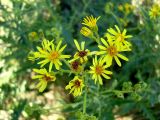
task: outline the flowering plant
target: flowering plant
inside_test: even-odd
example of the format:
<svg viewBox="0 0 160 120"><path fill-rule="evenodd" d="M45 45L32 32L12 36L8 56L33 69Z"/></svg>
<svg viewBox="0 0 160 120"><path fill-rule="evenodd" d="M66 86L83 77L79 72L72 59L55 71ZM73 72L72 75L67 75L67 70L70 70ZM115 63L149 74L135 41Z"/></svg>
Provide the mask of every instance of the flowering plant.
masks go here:
<svg viewBox="0 0 160 120"><path fill-rule="evenodd" d="M33 69L33 71L39 74L41 75L39 75L33 76L33 79L39 79L39 82L37 86L40 92L43 92L47 86L47 83L51 81L55 81L56 79L56 74L60 73L61 72L69 72L74 74L75 76L74 77L65 88L66 90L70 90L70 94L73 94L74 97L82 96L84 92L84 98L83 111L84 115L86 112L87 90L87 88L89 85L88 81L92 79L97 86L103 85L103 81L104 81L111 78L114 74L110 69L110 68L114 63L115 62L121 67L122 65L120 61L120 59L127 61L129 60L128 58L124 56L124 52L128 52L131 51L132 44L127 39L133 37L130 35L126 35L127 30L125 29L121 32L120 28L116 25L115 26L116 29L112 28L107 29L107 30L104 37L100 37L98 31L98 27L97 23L100 18L100 17L96 18L91 15L84 18L82 24L83 25L80 31L81 34L90 39L95 41L99 50L95 51L88 50L85 45L85 41L80 42L79 44L78 40L74 40L74 43L77 49L74 51L76 51L72 59L69 60L70 57L71 59L71 55L65 55L63 52L67 46L68 45L62 45L64 41L50 41L45 38L43 38L42 42L41 47L37 46L37 51L33 52L33 50L28 57L30 60L34 60L40 65L40 69ZM86 65L89 61L89 59L92 59L92 64L88 70L86 66ZM61 67L64 62L68 67L67 71L65 68L65 70ZM49 64L49 68L45 67L48 62ZM88 77L91 76L93 77Z"/></svg>

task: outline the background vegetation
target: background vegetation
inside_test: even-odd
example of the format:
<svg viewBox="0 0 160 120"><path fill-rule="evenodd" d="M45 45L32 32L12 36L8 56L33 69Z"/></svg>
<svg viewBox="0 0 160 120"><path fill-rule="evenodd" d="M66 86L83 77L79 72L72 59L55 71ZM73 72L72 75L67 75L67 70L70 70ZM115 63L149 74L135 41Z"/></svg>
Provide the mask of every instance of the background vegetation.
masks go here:
<svg viewBox="0 0 160 120"><path fill-rule="evenodd" d="M73 44L74 37L80 41L85 40L89 50L96 50L95 42L83 37L80 33L82 18L88 15L101 16L100 20L98 22L99 32L102 37L108 28L117 25L122 29L127 28L129 34L133 35L131 41L133 45L132 52L128 54L130 61L123 63L123 67L119 68L116 64L113 68L112 67L114 74L111 80L106 80L100 91L96 90L95 86L92 82L88 89L89 95L87 99L87 114L96 116L98 120L111 120L129 117L128 119L139 120L160 120L160 64L160 20L158 16L156 19L151 19L148 13L154 2L160 2L157 0L84 0L77 1L79 0L1 0L0 3L0 79L0 119L11 120L25 119L26 120L36 119L49 120L73 120L82 119L82 115L78 111L82 110L82 97L74 98L63 89L68 83L71 77L65 74L58 77L55 83L50 84L46 90L42 93L38 93L35 89L35 82L31 78L32 73L31 69L37 66L26 59L30 51L36 49L36 45L39 45L43 36L50 40L54 39L55 40L63 39L68 45L66 53L73 54L75 47ZM37 36L32 36L30 32L36 32ZM86 115L84 119L88 120L94 118L88 117ZM135 91L131 93L124 91L129 91L131 88ZM108 93L107 90L116 90L112 93ZM96 92L96 95L92 94Z"/></svg>

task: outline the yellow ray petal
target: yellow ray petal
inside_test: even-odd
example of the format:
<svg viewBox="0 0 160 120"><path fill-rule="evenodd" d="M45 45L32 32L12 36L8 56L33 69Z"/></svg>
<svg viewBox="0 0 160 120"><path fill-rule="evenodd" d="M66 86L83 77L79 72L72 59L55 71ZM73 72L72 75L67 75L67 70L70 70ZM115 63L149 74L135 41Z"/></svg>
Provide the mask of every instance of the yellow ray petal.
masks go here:
<svg viewBox="0 0 160 120"><path fill-rule="evenodd" d="M102 72L102 76L107 79L110 79L110 77L103 73Z"/></svg>
<svg viewBox="0 0 160 120"><path fill-rule="evenodd" d="M105 39L101 38L102 43L107 47L108 47L108 44Z"/></svg>
<svg viewBox="0 0 160 120"><path fill-rule="evenodd" d="M98 62L97 60L97 56L95 56L95 62L96 66Z"/></svg>
<svg viewBox="0 0 160 120"><path fill-rule="evenodd" d="M55 46L52 42L51 45L52 51L55 51Z"/></svg>
<svg viewBox="0 0 160 120"><path fill-rule="evenodd" d="M103 84L102 79L100 75L98 75L99 84L102 85Z"/></svg>
<svg viewBox="0 0 160 120"><path fill-rule="evenodd" d="M72 56L70 55L62 55L59 57L63 59L64 58L70 58Z"/></svg>
<svg viewBox="0 0 160 120"><path fill-rule="evenodd" d="M33 79L42 78L44 76L42 75L36 75L31 78Z"/></svg>
<svg viewBox="0 0 160 120"><path fill-rule="evenodd" d="M122 33L123 36L125 36L127 31L125 28Z"/></svg>
<svg viewBox="0 0 160 120"><path fill-rule="evenodd" d="M107 48L101 45L98 45L99 49L104 50L108 49Z"/></svg>
<svg viewBox="0 0 160 120"><path fill-rule="evenodd" d="M103 72L106 74L113 74L113 72L106 70Z"/></svg>
<svg viewBox="0 0 160 120"><path fill-rule="evenodd" d="M59 51L59 49L62 43L62 41L59 41L59 42L56 48L56 51Z"/></svg>
<svg viewBox="0 0 160 120"><path fill-rule="evenodd" d="M120 32L121 34L121 32L118 26L116 24L115 26L117 30L119 34Z"/></svg>
<svg viewBox="0 0 160 120"><path fill-rule="evenodd" d="M51 61L49 67L49 72L51 72L53 64Z"/></svg>
<svg viewBox="0 0 160 120"><path fill-rule="evenodd" d="M45 68L43 69L33 69L33 71L37 73L42 74L42 75L47 73L47 72Z"/></svg>
<svg viewBox="0 0 160 120"><path fill-rule="evenodd" d="M116 35L117 33L113 28L110 28L106 30L111 34Z"/></svg>
<svg viewBox="0 0 160 120"><path fill-rule="evenodd" d="M83 42L85 41L81 42L81 49L84 50L85 48L85 42Z"/></svg>
<svg viewBox="0 0 160 120"><path fill-rule="evenodd" d="M66 47L68 45L64 45L59 51L59 53L63 52L63 51Z"/></svg>
<svg viewBox="0 0 160 120"><path fill-rule="evenodd" d="M81 51L79 44L76 39L75 41L74 39L74 42L79 52L80 51Z"/></svg>
<svg viewBox="0 0 160 120"><path fill-rule="evenodd" d="M95 54L97 55L106 54L108 52L104 51L99 51Z"/></svg>
<svg viewBox="0 0 160 120"><path fill-rule="evenodd" d="M126 61L130 60L126 57L120 54L117 55L117 56Z"/></svg>
<svg viewBox="0 0 160 120"><path fill-rule="evenodd" d="M117 56L114 56L115 60L119 67L120 66L121 68L121 63Z"/></svg>
<svg viewBox="0 0 160 120"><path fill-rule="evenodd" d="M55 67L58 71L60 68L59 64L55 64Z"/></svg>
<svg viewBox="0 0 160 120"><path fill-rule="evenodd" d="M112 64L113 57L109 55L108 55L104 57L105 62L106 60L106 65L109 66L113 65Z"/></svg>
<svg viewBox="0 0 160 120"><path fill-rule="evenodd" d="M43 80L43 81L39 89L39 92L43 92L47 85L47 82Z"/></svg>

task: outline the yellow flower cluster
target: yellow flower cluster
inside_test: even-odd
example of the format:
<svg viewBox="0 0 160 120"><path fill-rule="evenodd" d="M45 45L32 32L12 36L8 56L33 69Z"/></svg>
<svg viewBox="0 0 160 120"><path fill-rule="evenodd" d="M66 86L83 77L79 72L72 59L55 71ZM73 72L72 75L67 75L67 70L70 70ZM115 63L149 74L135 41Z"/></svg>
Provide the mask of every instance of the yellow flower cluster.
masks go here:
<svg viewBox="0 0 160 120"><path fill-rule="evenodd" d="M64 55L63 52L66 47L66 45L62 45L62 41L58 41L55 45L54 41L50 41L45 39L43 39L41 46L37 46L37 51L33 52L34 51L31 51L28 57L28 59L33 61L38 60L38 64L39 64L41 68L39 69L33 69L34 72L38 74L39 75L33 76L33 79L39 79L39 82L37 86L38 87L40 92L43 92L46 87L48 82L51 81L55 81L56 77L55 76L58 72L55 75L54 69L59 71L60 72L65 72L65 70L61 69L60 69L62 65L62 59L64 62L69 68L68 72L66 73L72 73L76 75L74 77L65 88L66 90L70 90L70 94L71 92L75 97L81 95L83 91L83 88L87 86L85 79L89 79L87 77L91 76L90 78L94 80L95 84L103 85L103 81L106 79L110 79L112 77L110 77L113 73L109 69L109 67L113 64L113 60L115 60L118 65L118 66L122 66L121 62L120 62L119 58L128 61L128 58L123 55L122 52L131 51L131 47L132 45L127 39L133 37L130 35L126 35L127 31L125 28L122 32L120 29L117 25L115 25L115 29L113 28L109 28L105 34L104 38L100 38L98 33L98 29L97 22L98 21L100 17L96 18L92 16L87 16L87 17L83 19L82 25L86 25L81 28L81 34L94 40L97 42L97 49L99 48L100 49L96 51L92 51L88 50L85 44L85 40L80 43L76 40L73 41L75 45L76 51L71 60L67 61L64 59L72 57L69 55ZM92 65L88 67L91 69L87 69L86 65L90 65L88 64L91 57L92 59ZM47 71L44 67L48 63L49 63L49 67ZM54 64L54 68L53 67Z"/></svg>
<svg viewBox="0 0 160 120"><path fill-rule="evenodd" d="M106 62L109 66L112 65L112 61L114 58L116 62L120 67L121 65L121 63L119 59L118 58L118 57L126 61L128 61L128 58L127 58L121 54L119 53L122 52L127 51L131 51L131 43L126 40L127 38L131 38L133 36L129 35L126 35L126 29L122 30L124 31L122 33L116 24L115 27L117 31L116 31L112 28L107 29L108 32L105 35L106 39L107 37L107 42L105 39L101 38L101 41L103 45L98 45L98 46L100 50L100 51L97 52L98 55L104 55L104 60L105 58Z"/></svg>
<svg viewBox="0 0 160 120"><path fill-rule="evenodd" d="M98 18L94 18L91 14L91 16L87 16L87 17L83 19L82 25L84 25L86 26L83 26L81 30L80 29L80 33L86 37L92 38L95 33L97 33L98 29L97 22L99 20L100 16Z"/></svg>
<svg viewBox="0 0 160 120"><path fill-rule="evenodd" d="M43 92L47 85L47 82L54 81L56 80L56 78L54 74L52 73L46 72L48 71L44 68L45 69L33 69L34 72L39 74L40 75L36 75L31 78L34 79L39 79L40 80L36 87L39 89L39 92Z"/></svg>
<svg viewBox="0 0 160 120"><path fill-rule="evenodd" d="M37 46L37 50L39 51L33 52L33 51L29 54L28 59L33 61L35 60L39 60L38 65L39 63L41 68L45 66L48 62L49 64L49 71L48 73L46 69L42 69L38 70L39 69L33 69L33 71L44 75L42 76L38 76L40 75L33 77L34 79L37 78L39 79L39 85L38 83L37 88L39 88L39 91L42 92L43 92L43 91L46 87L48 81L53 81L49 78L53 78L54 77L53 82L56 79L55 76L52 77L50 73L51 73L53 66L54 64L55 68L55 69L59 70L61 65L62 65L61 59L62 60L68 58L70 58L70 55L63 55L62 53L66 47L66 45L65 45L61 47L62 41L59 41L58 44L54 44L53 41L48 41L50 40L43 39L41 46L42 47Z"/></svg>
<svg viewBox="0 0 160 120"><path fill-rule="evenodd" d="M69 61L71 70L74 72L75 72L76 75L73 80L72 79L66 87L67 90L70 89L70 93L74 93L73 94L75 97L78 96L82 94L82 90L85 85L84 86L84 81L81 76L80 74L83 74L84 70L84 66L88 60L88 57L92 55L92 53L87 49L85 49L85 43L83 40L80 45L77 40L74 40L75 45L77 49L77 52L74 54L73 59L72 59Z"/></svg>
<svg viewBox="0 0 160 120"><path fill-rule="evenodd" d="M126 35L127 31L125 28L121 33L121 31L118 26L115 25L115 29L113 28L111 28L107 29L107 31L105 35L105 39L103 38L102 37L99 41L98 39L100 38L96 35L98 34L98 30L97 21L98 21L100 17L96 18L95 18L92 16L87 16L87 17L83 19L82 25L86 25L80 30L81 34L92 39L92 38L96 38L97 39L96 41L98 44L99 51L95 51L91 52L89 51L91 50L85 49L85 44L84 40L79 46L79 44L77 40L74 40L75 45L78 51L75 53L74 58L70 61L71 63L71 70L75 71L78 76L76 76L73 80L68 83L70 84L66 86L66 89L70 89L70 93L73 93L74 97L75 96L81 95L82 89L84 85L82 85L84 80L82 79L83 78L79 79L80 74L84 74L86 72L84 67L87 61L89 56L95 56L93 59L93 65L90 66L90 69L88 73L92 75L92 79L95 81L95 85L97 83L101 85L103 84L103 80L106 79L110 79L110 75L114 74L109 70L107 70L112 64L113 58L120 67L121 65L121 63L119 59L120 58L126 61L128 61L128 58L121 54L121 52L130 51L131 51L131 44L127 39L133 37L130 35ZM82 81L81 82L76 82L78 81ZM78 87L77 84L77 83L78 83ZM99 56L99 60L98 58ZM78 74L77 72L78 70Z"/></svg>
<svg viewBox="0 0 160 120"><path fill-rule="evenodd" d="M126 3L122 5L120 5L118 6L118 10L125 13L127 15L131 13L135 8L132 4Z"/></svg>
<svg viewBox="0 0 160 120"><path fill-rule="evenodd" d="M153 4L149 12L149 15L151 19L155 19L160 16L160 5L156 4Z"/></svg>
<svg viewBox="0 0 160 120"><path fill-rule="evenodd" d="M70 92L71 94L73 91L73 94L75 97L81 95L82 94L82 90L84 86L83 80L77 76L76 76L73 78L74 79L70 81L68 85L67 85L65 89L71 89Z"/></svg>

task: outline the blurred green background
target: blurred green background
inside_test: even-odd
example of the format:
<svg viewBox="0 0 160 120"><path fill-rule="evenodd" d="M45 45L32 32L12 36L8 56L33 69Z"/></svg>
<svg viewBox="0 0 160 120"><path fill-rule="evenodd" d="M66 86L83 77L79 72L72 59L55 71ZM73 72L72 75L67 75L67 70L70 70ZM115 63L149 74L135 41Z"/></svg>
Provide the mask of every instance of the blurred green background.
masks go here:
<svg viewBox="0 0 160 120"><path fill-rule="evenodd" d="M89 50L98 50L95 42L87 38L83 37L80 33L82 19L86 16L93 15L96 17L101 16L100 20L98 21L99 33L102 37L109 27L114 27L114 25L118 25L122 30L126 27L128 34L133 35L131 41L133 45L132 52L126 55L130 58L129 62L122 62L123 66L120 68L114 64L113 69L114 74L111 80L106 80L101 89L101 93L97 95L92 94L96 91L95 85L91 84L89 88L89 94L87 100L87 114L96 116L98 120L160 120L160 21L159 16L155 19L150 19L149 11L154 3L160 4L160 0L0 0L0 120L78 120L75 113L82 110L82 98L73 98L64 88L68 83L71 80L69 76L65 74L58 76L56 82L49 85L43 93L39 93L35 88L35 82L31 78L32 73L31 69L38 66L36 63L28 61L27 57L30 51L36 50L36 46L41 44L41 39L44 35L49 40L56 40L63 39L67 46L66 53L73 55L76 49L73 43L74 37L80 41L85 40ZM116 92L118 93L105 93L106 89L122 90L126 84L130 86L129 82L131 82L133 86L139 83L143 82L147 87L139 92L135 92L135 94ZM37 36L32 36L31 32L36 32Z"/></svg>

